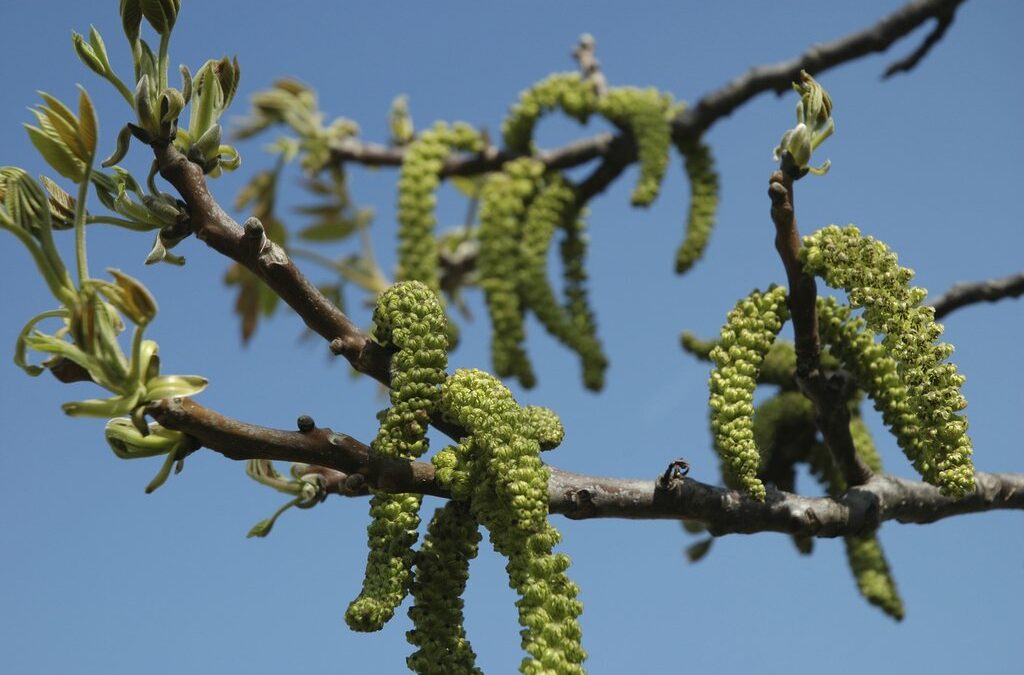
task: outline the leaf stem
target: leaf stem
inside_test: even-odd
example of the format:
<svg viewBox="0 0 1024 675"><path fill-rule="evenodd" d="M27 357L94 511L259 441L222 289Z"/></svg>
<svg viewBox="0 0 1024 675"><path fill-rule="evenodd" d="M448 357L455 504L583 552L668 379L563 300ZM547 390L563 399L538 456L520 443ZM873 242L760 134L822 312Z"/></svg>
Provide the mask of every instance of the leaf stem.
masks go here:
<svg viewBox="0 0 1024 675"><path fill-rule="evenodd" d="M139 232L149 232L160 228L147 223L109 216L86 216L86 224L108 224Z"/></svg>
<svg viewBox="0 0 1024 675"><path fill-rule="evenodd" d="M86 165L85 172L79 187L77 200L75 205L74 222L77 267L80 286L89 279L87 260L86 242L85 238L86 210L85 205L87 200L92 170L92 157Z"/></svg>

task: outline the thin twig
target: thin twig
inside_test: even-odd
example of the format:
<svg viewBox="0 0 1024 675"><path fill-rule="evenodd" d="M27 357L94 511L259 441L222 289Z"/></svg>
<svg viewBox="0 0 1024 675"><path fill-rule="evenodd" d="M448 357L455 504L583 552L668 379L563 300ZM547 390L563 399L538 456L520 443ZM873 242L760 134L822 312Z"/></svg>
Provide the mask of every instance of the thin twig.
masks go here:
<svg viewBox="0 0 1024 675"><path fill-rule="evenodd" d="M994 302L1007 298L1015 298L1024 295L1024 272L1003 278L971 283L958 283L933 301L928 303L935 308L935 318L939 319L959 308L979 302Z"/></svg>
<svg viewBox="0 0 1024 675"><path fill-rule="evenodd" d="M936 17L936 24L916 50L906 57L896 61L889 65L883 74L882 79L887 79L897 73L902 72L908 72L918 65L918 64L942 38L954 21L955 13L955 8L948 15Z"/></svg>
<svg viewBox="0 0 1024 675"><path fill-rule="evenodd" d="M788 90L792 82L796 80L801 70L817 75L836 66L876 52L881 52L928 20L950 14L965 0L916 0L905 5L868 28L831 42L812 46L798 57L782 62L753 68L723 87L702 97L694 106L686 110L674 122L674 136L678 142L688 137L696 137L713 124L758 94L768 91L782 92Z"/></svg>
<svg viewBox="0 0 1024 675"><path fill-rule="evenodd" d="M591 83L597 96L603 96L607 93L608 87L607 80L596 57L596 42L593 36L589 34L584 34L580 38L572 53L573 57L577 62L585 80Z"/></svg>

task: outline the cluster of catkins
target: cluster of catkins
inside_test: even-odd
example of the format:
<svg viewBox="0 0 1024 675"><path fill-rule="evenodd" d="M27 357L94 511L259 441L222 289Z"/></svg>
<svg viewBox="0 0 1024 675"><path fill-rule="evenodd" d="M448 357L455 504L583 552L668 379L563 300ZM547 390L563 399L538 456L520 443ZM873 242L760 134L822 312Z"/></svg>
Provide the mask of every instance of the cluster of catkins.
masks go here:
<svg viewBox="0 0 1024 675"><path fill-rule="evenodd" d="M585 386L593 390L601 389L607 361L596 335L596 328L583 285L586 275L584 270L585 242L582 231L583 224L575 190L571 183L557 172L546 172L542 163L528 156L505 163L502 171L488 176L481 193L478 270L493 326L492 347L493 366L498 376L516 376L524 387L534 386L536 379L524 346L524 314L527 309L532 310L545 329L580 356ZM566 301L559 303L547 277L547 258L554 232L560 228L564 233L562 248Z"/></svg>
<svg viewBox="0 0 1024 675"><path fill-rule="evenodd" d="M580 643L578 587L567 578L568 557L552 552L560 536L548 522L547 472L539 452L557 447L563 436L562 424L550 409L518 406L508 389L492 376L477 370L459 370L446 378L447 342L444 313L436 294L422 282L399 282L380 296L374 316L376 341L396 350L392 358L391 407L380 415L381 429L373 444L374 451L385 457L414 458L426 451L425 433L431 416L437 414L467 431L459 443L434 455L438 483L449 490L453 500L435 513L420 551L412 551L417 537L419 496L376 492L372 501L368 560L363 590L345 615L353 630L380 630L410 590L415 600L410 612L414 626L407 639L418 648L407 661L417 673L476 674L475 656L463 629L461 595L467 582L469 561L476 555L480 524L485 527L496 550L508 558L510 585L517 590L523 648L531 655L522 662L522 672L557 675L584 672L581 665L586 656Z"/></svg>
<svg viewBox="0 0 1024 675"><path fill-rule="evenodd" d="M549 333L580 356L584 385L591 390L602 389L607 361L600 344L585 290L585 205L576 186L558 171L549 170L532 156L534 131L539 118L558 110L582 122L597 113L634 137L641 175L632 195L633 205L649 206L657 196L667 165L671 136L671 120L681 109L669 96L654 89L614 88L599 94L593 83L577 73L554 74L523 92L501 127L505 150L522 156L504 163L500 170L486 176L479 193L479 253L476 268L493 326L492 355L494 372L503 377L515 377L525 388L535 385L536 377L524 347L524 314L530 309ZM405 151L399 184L399 280L419 280L437 292L440 288L439 258L435 232L435 194L445 158L452 150L482 151L485 141L480 134L462 123L451 127L440 123L414 137ZM685 239L677 255L677 270L682 274L701 256L709 238L718 196L718 183L708 147L697 140L679 144L691 185L691 201ZM564 299L559 301L547 277L547 259L554 233L562 230L561 255L564 271Z"/></svg>
<svg viewBox="0 0 1024 675"><path fill-rule="evenodd" d="M942 332L930 307L919 306L927 292L909 285L914 273L898 265L895 255L882 243L860 234L856 227L827 227L805 238L799 255L806 272L821 276L830 286L847 291L849 306L830 297L817 300L818 329L824 348L820 365L826 369L843 368L853 376L860 390L870 398L921 477L954 499L974 491L974 474L966 420L957 413L967 405L959 389L964 379L947 360L953 347L936 341ZM795 390L796 355L791 343L773 342L786 316L784 289L776 288L764 294L755 291L732 309L718 341L703 341L685 332L682 337L683 349L715 363L709 383L711 424L726 483L761 501L766 497L765 480L786 491L794 488L796 463L807 463L831 496L840 496L848 488L824 444L819 440L812 403ZM875 534L847 537L847 557L863 596L898 620L904 609ZM880 473L882 463L857 407L857 395L851 402L851 438L866 467ZM778 384L783 391L754 409L753 395L758 384ZM809 553L810 540L797 537L798 546ZM863 308L862 317L852 314L855 308Z"/></svg>
<svg viewBox="0 0 1024 675"><path fill-rule="evenodd" d="M818 300L819 332L829 351L822 356L823 368L841 366L854 375L860 388L871 398L917 471L946 496L960 498L974 490L974 473L966 419L956 413L967 405L959 389L965 380L947 360L953 346L936 341L943 329L934 320L933 308L919 306L927 291L908 285L914 273L897 265L896 256L881 242L861 236L857 228L829 226L805 238L799 257L808 273L822 276L829 285L847 291L850 307L830 298ZM783 310L784 291L777 289L763 296L755 292L731 312L718 343L711 345L684 333L683 347L699 355L707 354L717 365L711 376L711 417L715 440L729 479L743 486L751 496L763 500L765 492L757 473L762 463L750 430L754 387L760 382L782 383L789 378L796 360L791 347L771 348ZM852 316L852 309L864 307L863 317Z"/></svg>
<svg viewBox="0 0 1024 675"><path fill-rule="evenodd" d="M975 490L971 443L967 433L967 420L956 413L967 406L960 389L965 380L953 364L946 362L954 347L938 341L943 327L935 322L933 308L919 305L928 294L924 289L908 285L914 272L898 265L896 256L882 242L861 235L856 226L842 228L832 225L806 237L799 256L807 272L821 276L830 287L846 290L851 308L863 308L862 320L851 321L840 315L830 326L825 338L842 344L835 350L845 364L856 372L861 385L874 399L916 470L947 497L959 498ZM873 334L883 336L879 350L874 343Z"/></svg>
<svg viewBox="0 0 1024 675"><path fill-rule="evenodd" d="M398 206L399 240L397 280L419 280L437 293L440 289L437 242L435 237L436 221L435 211L436 199L435 193L440 183L440 174L445 159L452 150L477 152L483 149L484 141L480 133L465 123L457 123L451 126L439 121L435 126L420 133L406 148L398 182L399 198Z"/></svg>
<svg viewBox="0 0 1024 675"><path fill-rule="evenodd" d="M818 439L813 406L809 400L798 391L784 390L760 404L755 412L753 432L762 457L762 475L772 477L779 488L791 491L795 488L795 464L805 463L830 496L840 497L847 487L826 446ZM861 595L896 620L903 619L904 609L876 533L844 537L848 563ZM855 405L851 404L854 414L851 419L850 430L856 451L867 467L876 472L881 472L882 464L870 434ZM798 536L793 539L802 553L811 553L812 540Z"/></svg>

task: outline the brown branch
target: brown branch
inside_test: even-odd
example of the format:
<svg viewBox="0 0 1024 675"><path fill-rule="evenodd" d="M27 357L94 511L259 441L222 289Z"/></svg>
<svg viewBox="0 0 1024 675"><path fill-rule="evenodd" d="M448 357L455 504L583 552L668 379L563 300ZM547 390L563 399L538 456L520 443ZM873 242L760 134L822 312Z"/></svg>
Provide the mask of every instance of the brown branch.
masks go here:
<svg viewBox="0 0 1024 675"><path fill-rule="evenodd" d="M677 142L688 137L696 137L714 123L757 95L767 91L784 92L797 79L801 70L817 75L840 64L860 58L874 52L881 52L928 20L950 15L964 0L917 0L910 2L870 27L829 43L814 45L798 57L782 62L753 68L720 89L706 95L691 108L683 112L674 122L674 132Z"/></svg>
<svg viewBox="0 0 1024 675"><path fill-rule="evenodd" d="M870 27L832 42L813 46L797 57L783 62L755 67L720 88L705 95L672 122L673 139L677 144L697 138L715 123L758 95L768 91L785 92L803 69L815 74L875 52L881 52L928 20L950 16L964 0L914 0ZM600 134L591 138L580 140L559 149L538 152L536 158L552 169L569 168L615 152L614 141L628 134L619 134L615 139L609 134ZM370 166L400 166L406 149L346 139L331 146L333 162L354 162ZM453 155L446 159L441 176L470 175L498 170L505 161L515 158L517 154L491 147L477 155ZM636 161L635 147L626 163Z"/></svg>
<svg viewBox="0 0 1024 675"><path fill-rule="evenodd" d="M189 399L179 397L156 401L147 406L146 412L166 428L182 432L196 439L201 445L234 460L265 459L304 463L341 472L347 478L359 473L367 485L391 492L413 492L426 495L447 496L447 492L436 485L432 464L384 458L373 453L367 445L345 434L312 425L301 431L284 431L248 424L220 414Z"/></svg>
<svg viewBox="0 0 1024 675"><path fill-rule="evenodd" d="M387 360L372 350L371 344L359 328L307 279L280 246L268 239L260 221L255 218L248 219L243 229L221 207L210 193L201 168L190 161L173 145L153 145L161 176L175 187L189 208L190 226L198 238L220 253L240 263L264 281L290 306L297 312L309 328L337 346L338 352L346 356L356 369L387 382Z"/></svg>
<svg viewBox="0 0 1024 675"><path fill-rule="evenodd" d="M994 302L1007 298L1017 298L1024 294L1024 272L999 279L970 283L960 283L956 284L943 294L929 303L935 310L935 318L939 319L961 307L980 302Z"/></svg>
<svg viewBox="0 0 1024 675"><path fill-rule="evenodd" d="M615 139L610 133L602 133L590 138L574 142L555 150L541 150L534 157L551 169L565 169L583 164L608 153ZM354 139L345 139L331 145L332 162L354 162L368 166L383 167L400 167L407 149L396 147L361 142ZM445 160L440 173L442 177L473 175L499 170L504 163L524 155L490 146L478 154L451 154Z"/></svg>
<svg viewBox="0 0 1024 675"><path fill-rule="evenodd" d="M838 499L798 496L770 488L765 502L759 502L734 491L686 478L639 480L587 476L552 468L548 488L550 511L572 518L685 519L703 522L712 534L775 532L831 537L870 532L886 520L924 524L956 515L1001 509L1024 509L1024 474L976 474L977 491L960 501L949 500L928 484L889 476L877 476ZM218 414L189 399L177 398L150 403L146 411L165 427L187 433L206 447L234 460L272 459L313 464L309 471L324 474L331 492L350 495L362 494L366 487L447 497L447 491L436 485L433 466L429 462L389 460L377 457L366 445L349 436L306 423L303 431L282 431L247 424Z"/></svg>
<svg viewBox="0 0 1024 675"><path fill-rule="evenodd" d="M847 403L852 392L852 383L844 378L824 373L820 363L820 340L818 331L816 282L813 277L805 272L798 258L801 245L795 214L792 172L780 170L773 173L770 180L771 216L776 229L775 246L784 265L790 290L787 299L794 327L797 362L795 378L800 389L814 404L817 425L848 486L864 485L871 477L872 473L858 455L849 429L850 415Z"/></svg>
<svg viewBox="0 0 1024 675"><path fill-rule="evenodd" d="M918 65L918 64L942 38L954 21L955 15L955 7L948 15L936 17L937 21L935 25L916 50L906 57L896 61L889 65L883 74L882 79L886 79L900 72L908 72Z"/></svg>

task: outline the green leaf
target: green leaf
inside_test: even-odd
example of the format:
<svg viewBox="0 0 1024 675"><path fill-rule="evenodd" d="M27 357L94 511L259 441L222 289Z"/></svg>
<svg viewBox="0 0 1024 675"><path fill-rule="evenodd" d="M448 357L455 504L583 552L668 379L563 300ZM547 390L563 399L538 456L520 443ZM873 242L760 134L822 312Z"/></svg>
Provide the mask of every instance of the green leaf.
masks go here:
<svg viewBox="0 0 1024 675"><path fill-rule="evenodd" d="M81 401L64 403L61 407L65 414L76 417L112 417L126 414L138 403L138 398L134 396L128 398L121 396L115 396L108 399L92 399Z"/></svg>
<svg viewBox="0 0 1024 675"><path fill-rule="evenodd" d="M190 375L168 375L156 377L147 382L144 400L151 401L180 396L184 397L193 396L204 390L208 385L208 380L202 376Z"/></svg>
<svg viewBox="0 0 1024 675"><path fill-rule="evenodd" d="M251 528L247 534L247 538L252 538L257 537L261 538L265 537L270 533L274 523L274 519L268 518L260 521Z"/></svg>
<svg viewBox="0 0 1024 675"><path fill-rule="evenodd" d="M141 12L156 32L162 35L169 33L173 27L176 17L176 9L173 2L166 0L141 0Z"/></svg>
<svg viewBox="0 0 1024 675"><path fill-rule="evenodd" d="M66 147L59 144L44 133L41 129L25 124L26 129L32 143L51 167L63 176L77 183L81 182L85 170Z"/></svg>
<svg viewBox="0 0 1024 675"><path fill-rule="evenodd" d="M90 32L89 41L93 51L99 60L101 61L105 68L105 70L109 70L110 66L107 52L104 41L99 33L94 26L90 26Z"/></svg>
<svg viewBox="0 0 1024 675"><path fill-rule="evenodd" d="M175 88L165 88L161 93L159 99L159 107L160 121L163 123L170 123L178 118L186 103L183 94Z"/></svg>
<svg viewBox="0 0 1024 675"><path fill-rule="evenodd" d="M81 139L77 119L70 124L58 113L46 107L41 107L37 110L32 110L40 124L41 130L57 143L63 146L76 158L84 163L88 160L88 153Z"/></svg>
<svg viewBox="0 0 1024 675"><path fill-rule="evenodd" d="M103 63L92 47L86 43L84 37L76 32L72 33L73 46L80 59L89 69L98 74L103 75L107 74Z"/></svg>
<svg viewBox="0 0 1024 675"><path fill-rule="evenodd" d="M76 200L68 193L47 176L43 175L39 179L49 194L49 208L54 229L70 229L73 225L74 215L76 208Z"/></svg>
<svg viewBox="0 0 1024 675"><path fill-rule="evenodd" d="M336 218L337 219L326 220L307 227L302 230L298 233L299 238L309 241L316 241L320 242L341 240L351 235L356 229L356 223L351 220Z"/></svg>
<svg viewBox="0 0 1024 675"><path fill-rule="evenodd" d="M122 20L122 25L125 33L130 43L134 43L139 39L141 23L143 18L142 8L140 0L120 0L120 13Z"/></svg>
<svg viewBox="0 0 1024 675"><path fill-rule="evenodd" d="M108 168L118 163L125 157L130 146L132 136L130 128L126 125L120 131L117 137L115 150L107 159L102 162L103 168Z"/></svg>
<svg viewBox="0 0 1024 675"><path fill-rule="evenodd" d="M49 108L58 114L73 128L78 127L78 120L70 109L59 100L45 92L39 91L39 95L43 98Z"/></svg>
<svg viewBox="0 0 1024 675"><path fill-rule="evenodd" d="M35 377L42 373L45 369L45 367L27 363L27 348L26 339L31 333L37 324L42 321L51 318L62 318L66 319L69 315L67 309L61 308L61 309L46 311L35 316L26 323L19 335L16 343L14 360L15 364L24 370L28 375Z"/></svg>
<svg viewBox="0 0 1024 675"><path fill-rule="evenodd" d="M696 562L700 560L707 555L714 540L710 537L693 544L686 549L686 556L691 563Z"/></svg>
<svg viewBox="0 0 1024 675"><path fill-rule="evenodd" d="M182 440L182 434L165 428L156 423L150 423L148 432L144 437L130 419L125 417L117 417L108 421L105 430L106 439L115 455L122 459L132 459L156 456L170 452Z"/></svg>
<svg viewBox="0 0 1024 675"><path fill-rule="evenodd" d="M84 87L80 87L79 106L79 137L87 152L88 156L82 159L87 163L91 162L91 158L95 155L98 135L97 120L94 107Z"/></svg>

